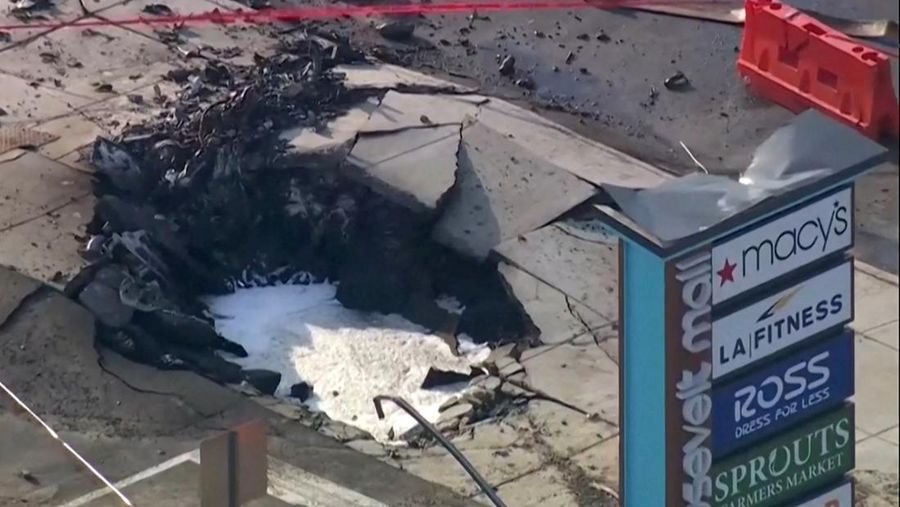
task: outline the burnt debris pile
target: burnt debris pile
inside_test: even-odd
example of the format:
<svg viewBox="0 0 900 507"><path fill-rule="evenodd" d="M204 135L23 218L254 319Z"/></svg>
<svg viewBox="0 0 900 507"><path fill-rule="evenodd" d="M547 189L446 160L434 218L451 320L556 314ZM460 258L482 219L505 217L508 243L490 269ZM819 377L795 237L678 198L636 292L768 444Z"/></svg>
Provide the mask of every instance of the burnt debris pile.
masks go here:
<svg viewBox="0 0 900 507"><path fill-rule="evenodd" d="M308 35L292 41L273 57L255 57L255 66L239 67L209 59L198 69L173 71L167 77L180 85L181 92L163 117L130 128L116 140L97 139L90 157L96 172L94 190L97 202L83 254L90 264L67 285L66 293L94 312L98 319L98 341L130 358L162 368L190 368L221 382L247 381L268 393L279 383L274 372L247 371L221 357L217 351L245 357L244 349L217 334L199 297L227 293L243 286L338 281L338 300L348 308L401 315L449 338L463 332L479 342L513 342L531 332L531 322L507 291L494 267L465 259L429 240L434 216L417 214L340 175L339 163L323 163L311 154L308 160L288 151L278 133L296 126L318 128L378 90L347 90L331 68L363 57L339 39ZM444 310L435 301L444 294L456 298L464 309L460 316Z"/></svg>

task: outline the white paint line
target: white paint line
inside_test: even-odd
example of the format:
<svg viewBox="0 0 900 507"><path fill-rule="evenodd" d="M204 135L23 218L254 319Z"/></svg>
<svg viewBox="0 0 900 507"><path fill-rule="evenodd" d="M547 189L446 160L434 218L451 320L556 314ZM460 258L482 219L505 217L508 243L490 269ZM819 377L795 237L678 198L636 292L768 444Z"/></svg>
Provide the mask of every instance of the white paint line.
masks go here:
<svg viewBox="0 0 900 507"><path fill-rule="evenodd" d="M172 458L166 461L115 483L116 488L122 489L182 464L189 461L199 463L199 450L193 450ZM96 490L63 505L60 507L79 507L87 504L110 493L109 489L104 488Z"/></svg>
<svg viewBox="0 0 900 507"><path fill-rule="evenodd" d="M290 504L308 507L390 507L383 503L274 458L268 457L269 468L267 493L271 496ZM200 463L200 450L194 450L172 458L166 461L115 483L116 488L123 489L187 462ZM109 494L112 490L105 488L96 490L61 506L62 507L81 507Z"/></svg>
<svg viewBox="0 0 900 507"><path fill-rule="evenodd" d="M63 446L65 450L78 460L89 471L109 488L105 492L111 491L117 495L121 502L130 507L133 506L132 502L115 486L108 480L92 465L71 446L66 442L23 401L4 384L0 381L0 388L16 403L42 425L49 435Z"/></svg>

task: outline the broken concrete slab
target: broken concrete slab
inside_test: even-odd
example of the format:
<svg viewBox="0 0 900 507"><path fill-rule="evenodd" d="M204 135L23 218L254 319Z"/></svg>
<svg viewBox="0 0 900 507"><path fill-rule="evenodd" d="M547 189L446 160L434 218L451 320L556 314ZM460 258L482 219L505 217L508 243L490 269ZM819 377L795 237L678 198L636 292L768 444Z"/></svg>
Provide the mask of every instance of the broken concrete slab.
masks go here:
<svg viewBox="0 0 900 507"><path fill-rule="evenodd" d="M92 215L93 199L91 195L86 195L60 208L40 214L34 218L13 228L0 232L0 264L14 266L23 273L47 283L55 284L62 283L76 274L85 263L79 254L81 245L78 239L84 232L84 227Z"/></svg>
<svg viewBox="0 0 900 507"><path fill-rule="evenodd" d="M83 106L90 102L87 98L73 95L54 88L52 83L40 83L0 71L0 88L3 92L0 96L0 108L7 113L0 117L0 122L6 124L18 122L29 123L52 118L72 113L78 107ZM0 58L0 62L5 58L5 51ZM4 64L0 63L0 70Z"/></svg>
<svg viewBox="0 0 900 507"><path fill-rule="evenodd" d="M43 20L50 22L56 21L61 22L68 22L81 17L84 13L79 0L54 0L48 3L49 7L32 11L34 15L39 16L30 23L25 22L14 15L13 10L18 4L38 4L42 2L10 2L0 10L0 25L6 26L10 25L31 24L36 26L25 28L21 28L4 32L5 36L0 39L0 51L10 47L27 41L54 30L54 28L37 22ZM87 4L92 13L101 13L111 5L125 1L123 0L92 0Z"/></svg>
<svg viewBox="0 0 900 507"><path fill-rule="evenodd" d="M515 296L540 332L540 341L545 344L553 344L568 341L580 334L610 325L610 320L560 291L530 274L501 260L498 264L498 270Z"/></svg>
<svg viewBox="0 0 900 507"><path fill-rule="evenodd" d="M58 160L76 150L92 143L98 136L102 136L105 132L101 127L81 114L66 115L40 124L35 129L58 136L57 140L45 144L38 149L38 153L52 160Z"/></svg>
<svg viewBox="0 0 900 507"><path fill-rule="evenodd" d="M486 257L490 250L504 241L515 238L544 225L594 195L596 189L543 159L524 152L506 136L478 122L463 128L463 139L458 157L457 182L447 201L444 211L433 232L435 240L465 255L480 259Z"/></svg>
<svg viewBox="0 0 900 507"><path fill-rule="evenodd" d="M525 235L520 239L509 240L494 248L495 252L506 261L552 286L611 321L618 320L618 253L617 246L583 235L576 235L556 225L552 224Z"/></svg>
<svg viewBox="0 0 900 507"><path fill-rule="evenodd" d="M186 52L198 50L207 51L232 63L243 65L253 63L252 56L254 52L261 54L271 51L276 42L275 38L266 36L259 26L230 26L211 24L194 24L173 29L171 24L158 24L133 24L129 28L149 38L180 48ZM205 0L176 0L165 2L166 6L173 11L174 15L196 15L223 9L223 5ZM103 15L113 19L120 18L151 17L144 10L147 6L158 3L158 0L130 0L108 9ZM219 52L227 49L227 55Z"/></svg>
<svg viewBox="0 0 900 507"><path fill-rule="evenodd" d="M552 401L540 400L529 401L527 413L522 414L520 421L510 419L509 423L528 430L540 436L540 441L545 454L551 454L560 459L566 459L603 440L613 435L618 431L616 427L612 425L610 420L601 415L602 420L593 419Z"/></svg>
<svg viewBox="0 0 900 507"><path fill-rule="evenodd" d="M618 415L618 366L597 344L592 343L584 345L564 344L538 347L524 351L520 359L526 370L528 385L542 392L573 405L590 414L598 414L606 420L616 422Z"/></svg>
<svg viewBox="0 0 900 507"><path fill-rule="evenodd" d="M0 326L2 326L7 320L19 307L23 300L35 292L42 285L38 281L12 270L6 268L0 267L0 297Z"/></svg>
<svg viewBox="0 0 900 507"><path fill-rule="evenodd" d="M419 129L411 129L385 134L364 135L359 138L348 156L344 171L351 177L357 179L396 202L418 212L429 212L437 209L441 200L456 180L457 166L457 154L460 142L460 127L455 124Z"/></svg>
<svg viewBox="0 0 900 507"><path fill-rule="evenodd" d="M15 160L0 164L0 175L5 183L0 188L0 231L5 231L78 199L89 193L89 178L85 175L35 153L28 153Z"/></svg>
<svg viewBox="0 0 900 507"><path fill-rule="evenodd" d="M103 100L126 90L116 89L115 83L120 83L124 73L126 80L122 87L127 87L127 83L133 76L137 81L152 64L164 62L176 62L177 55L166 46L125 28L109 26L93 28L89 30L55 30L34 41L10 48L2 53L0 61L0 70L20 77L28 81L36 81L46 86L52 85L62 90L92 100Z"/></svg>
<svg viewBox="0 0 900 507"><path fill-rule="evenodd" d="M601 143L589 140L562 126L504 100L493 99L480 108L478 120L516 143L522 156L526 157L525 153L550 161L558 167L598 186L608 184L634 188L644 188L656 185L669 178L666 173L659 169Z"/></svg>
<svg viewBox="0 0 900 507"><path fill-rule="evenodd" d="M370 98L328 122L323 130L304 126L285 130L278 136L287 143L289 153L301 156L320 155L326 156L336 162L342 161L352 147L358 132L369 120L372 113L378 106L378 101L374 98Z"/></svg>
<svg viewBox="0 0 900 507"><path fill-rule="evenodd" d="M410 128L419 128L437 125L459 125L469 120L474 120L477 116L480 105L489 101L487 97L476 95L409 94L390 90L382 99L380 104L360 130L362 132L393 132Z"/></svg>
<svg viewBox="0 0 900 507"><path fill-rule="evenodd" d="M394 65L381 63L371 64L345 64L334 67L333 73L344 76L344 85L349 89L387 89L414 91L433 92L450 91L460 93L473 93L476 88L437 78Z"/></svg>

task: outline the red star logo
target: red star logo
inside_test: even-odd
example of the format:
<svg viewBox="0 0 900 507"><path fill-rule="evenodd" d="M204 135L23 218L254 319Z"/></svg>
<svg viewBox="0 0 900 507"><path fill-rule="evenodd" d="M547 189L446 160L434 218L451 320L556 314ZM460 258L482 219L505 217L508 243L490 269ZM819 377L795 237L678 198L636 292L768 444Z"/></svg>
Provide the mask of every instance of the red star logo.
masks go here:
<svg viewBox="0 0 900 507"><path fill-rule="evenodd" d="M726 258L723 268L716 273L720 278L720 286L722 286L727 282L734 282L734 271L736 267L736 264L733 264Z"/></svg>

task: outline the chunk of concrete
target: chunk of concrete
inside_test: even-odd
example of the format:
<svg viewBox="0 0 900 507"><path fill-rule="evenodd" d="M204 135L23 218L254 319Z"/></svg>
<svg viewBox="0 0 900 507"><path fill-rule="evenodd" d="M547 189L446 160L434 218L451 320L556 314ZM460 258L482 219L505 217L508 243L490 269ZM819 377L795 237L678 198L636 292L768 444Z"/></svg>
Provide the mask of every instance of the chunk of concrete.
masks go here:
<svg viewBox="0 0 900 507"><path fill-rule="evenodd" d="M479 122L505 136L517 146L523 157L529 156L549 161L576 176L599 186L608 184L632 188L645 188L655 186L670 178L664 171L603 144L588 139L535 113L503 100L492 99L480 108Z"/></svg>
<svg viewBox="0 0 900 507"><path fill-rule="evenodd" d="M467 256L483 259L495 246L545 225L570 209L594 195L597 189L565 171L523 149L501 133L478 122L463 129L463 140L458 158L457 182L447 201L446 207L432 234L435 240Z"/></svg>
<svg viewBox="0 0 900 507"><path fill-rule="evenodd" d="M409 129L381 135L369 135L361 137L352 149L345 165L345 172L396 202L418 212L429 212L437 209L443 197L455 182L457 169L457 155L460 139L460 127L454 124L420 129Z"/></svg>
<svg viewBox="0 0 900 507"><path fill-rule="evenodd" d="M501 260L497 268L509 288L531 320L540 331L540 341L545 344L559 343L568 341L582 333L601 328L609 323L608 319L554 287L519 268Z"/></svg>
<svg viewBox="0 0 900 507"><path fill-rule="evenodd" d="M553 224L527 234L521 239L512 239L497 246L494 251L509 263L561 292L612 322L618 319L618 248L606 241L593 239L585 235L576 235Z"/></svg>

